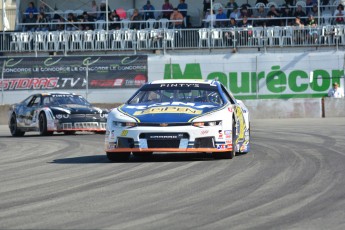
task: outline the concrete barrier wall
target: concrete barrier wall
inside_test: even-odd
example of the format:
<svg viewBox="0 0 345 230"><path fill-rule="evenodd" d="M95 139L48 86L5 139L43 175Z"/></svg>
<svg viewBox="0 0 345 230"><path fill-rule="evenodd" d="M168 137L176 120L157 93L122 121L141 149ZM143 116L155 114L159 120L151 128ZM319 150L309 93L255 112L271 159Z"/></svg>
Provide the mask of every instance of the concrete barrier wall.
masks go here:
<svg viewBox="0 0 345 230"><path fill-rule="evenodd" d="M243 100L249 111L251 119L259 119L282 118L318 118L322 117L322 108L321 99L288 99L284 100L280 99L266 99L264 100ZM326 117L345 117L345 100L339 99L338 100L334 99L326 98L325 101L325 113ZM8 121L8 115L9 105L0 106L0 125L6 125ZM112 108L120 103L114 104L101 103L103 104L94 104L97 106L103 108Z"/></svg>
<svg viewBox="0 0 345 230"><path fill-rule="evenodd" d="M325 98L324 101L325 118L326 117L345 117L345 98L340 99L334 98Z"/></svg>

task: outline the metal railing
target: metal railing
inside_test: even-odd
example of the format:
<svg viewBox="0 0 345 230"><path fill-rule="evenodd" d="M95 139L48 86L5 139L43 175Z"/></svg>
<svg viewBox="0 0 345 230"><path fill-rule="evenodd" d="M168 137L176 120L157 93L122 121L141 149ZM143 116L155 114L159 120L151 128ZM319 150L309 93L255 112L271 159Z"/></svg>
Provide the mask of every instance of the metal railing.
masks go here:
<svg viewBox="0 0 345 230"><path fill-rule="evenodd" d="M280 47L309 47L334 46L336 47L345 45L345 25L324 25L326 26L308 27L293 27L289 26L283 27L276 26L272 27L227 28L214 28L180 29L158 28L135 30L130 29L108 30L101 29L84 31L51 31L19 32L5 32L1 34L0 51L5 52L61 52L66 55L69 53L80 51L132 51L135 53L138 51L163 50L164 52L168 50L195 49L216 49L239 48L257 48Z"/></svg>

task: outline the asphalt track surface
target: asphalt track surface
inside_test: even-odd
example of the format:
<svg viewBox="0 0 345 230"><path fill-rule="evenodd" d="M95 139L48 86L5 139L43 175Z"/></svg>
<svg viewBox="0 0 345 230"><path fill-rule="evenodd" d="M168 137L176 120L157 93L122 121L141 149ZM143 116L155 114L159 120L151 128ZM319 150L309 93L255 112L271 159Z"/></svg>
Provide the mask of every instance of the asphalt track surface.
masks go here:
<svg viewBox="0 0 345 230"><path fill-rule="evenodd" d="M0 126L0 229L192 229L345 229L345 118L332 119L306 119L256 120L252 121L252 152L238 156L231 160L213 160L208 154L155 154L149 158L132 157L129 162L109 163L103 151L103 135L81 134L71 136L57 135L49 137L39 137L37 133L27 134L22 138L10 137L7 126Z"/></svg>

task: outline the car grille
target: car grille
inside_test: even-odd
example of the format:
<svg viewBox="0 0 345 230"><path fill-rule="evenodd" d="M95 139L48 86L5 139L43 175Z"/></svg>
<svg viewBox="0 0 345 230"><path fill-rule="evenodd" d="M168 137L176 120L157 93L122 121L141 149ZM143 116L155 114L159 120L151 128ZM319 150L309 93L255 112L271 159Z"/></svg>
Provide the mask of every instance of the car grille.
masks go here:
<svg viewBox="0 0 345 230"><path fill-rule="evenodd" d="M189 140L189 136L188 133L141 133L139 136L140 139L146 139L148 148L179 148L181 139Z"/></svg>
<svg viewBox="0 0 345 230"><path fill-rule="evenodd" d="M213 137L204 137L202 138L197 138L195 139L194 148L215 148L214 139Z"/></svg>
<svg viewBox="0 0 345 230"><path fill-rule="evenodd" d="M159 140L147 140L148 149L149 148L179 148L180 142L180 140L171 140L167 141Z"/></svg>

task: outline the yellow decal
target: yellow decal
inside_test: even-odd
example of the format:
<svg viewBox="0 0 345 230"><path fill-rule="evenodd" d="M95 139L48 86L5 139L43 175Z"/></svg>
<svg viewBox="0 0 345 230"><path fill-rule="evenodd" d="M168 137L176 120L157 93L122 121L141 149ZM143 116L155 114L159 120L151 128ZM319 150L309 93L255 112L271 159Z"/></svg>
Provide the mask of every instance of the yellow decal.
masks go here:
<svg viewBox="0 0 345 230"><path fill-rule="evenodd" d="M202 110L192 109L194 108L182 107L171 106L167 106L165 107L155 107L140 111L136 111L133 115L141 115L150 114L169 113L176 113L193 114L198 115L202 113Z"/></svg>
<svg viewBox="0 0 345 230"><path fill-rule="evenodd" d="M128 130L123 130L121 134L121 136L127 136L128 132Z"/></svg>
<svg viewBox="0 0 345 230"><path fill-rule="evenodd" d="M240 140L244 139L245 129L245 123L242 110L240 107L236 107L236 116L240 124L239 129L240 127L239 133L238 140Z"/></svg>

